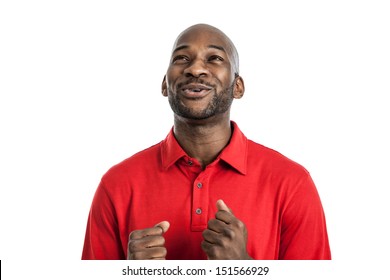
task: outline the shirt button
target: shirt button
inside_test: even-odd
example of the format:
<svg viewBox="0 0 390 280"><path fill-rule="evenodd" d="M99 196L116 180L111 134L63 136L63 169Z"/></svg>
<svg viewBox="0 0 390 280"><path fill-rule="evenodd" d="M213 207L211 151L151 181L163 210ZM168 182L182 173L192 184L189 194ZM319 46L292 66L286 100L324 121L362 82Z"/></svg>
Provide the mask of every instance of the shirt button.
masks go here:
<svg viewBox="0 0 390 280"><path fill-rule="evenodd" d="M195 212L196 212L196 214L200 215L202 212L203 211L199 208L197 208Z"/></svg>
<svg viewBox="0 0 390 280"><path fill-rule="evenodd" d="M191 166L193 163L190 159L188 162L188 166L189 164Z"/></svg>
<svg viewBox="0 0 390 280"><path fill-rule="evenodd" d="M201 189L203 185L201 184L203 183L199 182L198 181L197 186L200 190Z"/></svg>

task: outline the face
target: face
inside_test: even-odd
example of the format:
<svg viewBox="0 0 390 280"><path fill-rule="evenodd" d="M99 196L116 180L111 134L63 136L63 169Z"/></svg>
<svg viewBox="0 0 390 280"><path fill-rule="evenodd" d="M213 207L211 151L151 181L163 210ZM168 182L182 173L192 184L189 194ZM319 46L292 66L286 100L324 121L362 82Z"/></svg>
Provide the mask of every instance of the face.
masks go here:
<svg viewBox="0 0 390 280"><path fill-rule="evenodd" d="M218 30L206 26L200 25L188 29L180 35L175 44L170 61L170 65L164 78L162 88L164 96L168 96L169 104L176 115L184 118L197 120L206 119L214 116L228 113L234 98L240 98L243 94L244 90L243 81L234 71L234 58L231 44L227 37Z"/></svg>

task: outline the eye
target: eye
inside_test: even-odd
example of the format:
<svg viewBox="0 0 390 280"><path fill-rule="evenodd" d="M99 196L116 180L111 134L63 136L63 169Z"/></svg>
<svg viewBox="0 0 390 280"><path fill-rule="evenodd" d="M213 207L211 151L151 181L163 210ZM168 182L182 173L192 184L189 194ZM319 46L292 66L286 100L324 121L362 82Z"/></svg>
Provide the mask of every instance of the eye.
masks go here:
<svg viewBox="0 0 390 280"><path fill-rule="evenodd" d="M178 55L174 57L173 56L172 63L177 64L186 63L190 60L189 59L187 56L183 55Z"/></svg>
<svg viewBox="0 0 390 280"><path fill-rule="evenodd" d="M210 61L224 61L224 60L221 56L215 55L213 55L209 57L208 60L208 61L212 62Z"/></svg>

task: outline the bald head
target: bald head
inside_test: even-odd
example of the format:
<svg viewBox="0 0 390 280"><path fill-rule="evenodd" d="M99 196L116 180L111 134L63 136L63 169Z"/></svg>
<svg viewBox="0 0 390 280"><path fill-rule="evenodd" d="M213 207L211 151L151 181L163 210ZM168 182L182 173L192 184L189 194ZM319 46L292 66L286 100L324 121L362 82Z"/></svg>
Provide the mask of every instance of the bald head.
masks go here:
<svg viewBox="0 0 390 280"><path fill-rule="evenodd" d="M207 37L211 45L214 42L221 42L217 44L212 45L218 48L222 48L226 52L230 59L233 71L237 76L239 73L239 58L237 50L233 43L228 36L219 29L213 26L206 24L197 24L189 27L180 33L175 42L173 48L172 53L186 45L189 40L193 38L198 36Z"/></svg>

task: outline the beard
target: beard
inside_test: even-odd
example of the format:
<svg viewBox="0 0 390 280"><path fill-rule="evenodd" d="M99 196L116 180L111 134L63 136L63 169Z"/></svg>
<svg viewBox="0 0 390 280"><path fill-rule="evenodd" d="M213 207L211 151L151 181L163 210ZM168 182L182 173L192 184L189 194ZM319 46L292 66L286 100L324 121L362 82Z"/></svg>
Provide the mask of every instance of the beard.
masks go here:
<svg viewBox="0 0 390 280"><path fill-rule="evenodd" d="M229 110L234 99L233 95L234 81L232 85L220 91L221 92L214 93L211 99L205 108L200 110L196 110L183 104L180 99L178 94L176 94L171 90L168 89L168 100L172 110L177 115L184 118L195 120L201 120L209 118L216 115L224 113ZM176 91L177 93L181 85L178 85Z"/></svg>

